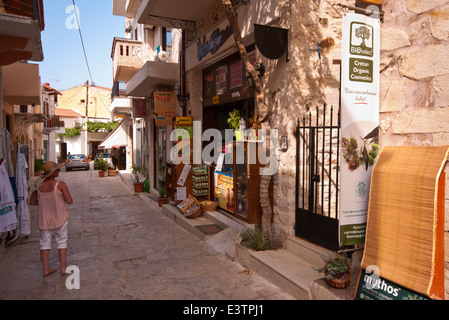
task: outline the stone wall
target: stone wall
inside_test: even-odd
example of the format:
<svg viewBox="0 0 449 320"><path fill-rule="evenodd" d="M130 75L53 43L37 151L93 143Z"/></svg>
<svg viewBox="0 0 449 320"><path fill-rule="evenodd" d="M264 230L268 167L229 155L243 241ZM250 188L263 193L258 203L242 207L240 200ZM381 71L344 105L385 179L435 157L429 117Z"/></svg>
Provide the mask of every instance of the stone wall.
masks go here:
<svg viewBox="0 0 449 320"><path fill-rule="evenodd" d="M449 145L449 1L445 0L430 1L412 0L386 0L384 6L385 15L384 22L381 26L381 86L380 111L381 145L407 145L428 146ZM446 298L449 297L449 233L449 180L446 180L446 234L445 238L446 250Z"/></svg>
<svg viewBox="0 0 449 320"><path fill-rule="evenodd" d="M321 119L324 102L329 107L333 104L335 112L339 108L339 65L333 62L339 58L341 39L342 8L336 5L332 5L327 1L305 1L294 0L290 1L279 1L281 17L278 21L274 21L268 25L289 29L289 62L283 57L277 60L269 60L259 54L258 59L262 60L266 68L266 75L262 78L267 103L273 114L268 126L279 130L279 137L288 136L288 151L280 153L278 171L275 177L274 194L274 213L273 234L277 242L284 243L288 235L294 235L295 213L296 142L295 133L297 120L304 116L308 117L309 111L315 116L317 108ZM317 43L322 43L319 51ZM328 164L323 158L325 164L327 169ZM323 182L328 179L322 176Z"/></svg>

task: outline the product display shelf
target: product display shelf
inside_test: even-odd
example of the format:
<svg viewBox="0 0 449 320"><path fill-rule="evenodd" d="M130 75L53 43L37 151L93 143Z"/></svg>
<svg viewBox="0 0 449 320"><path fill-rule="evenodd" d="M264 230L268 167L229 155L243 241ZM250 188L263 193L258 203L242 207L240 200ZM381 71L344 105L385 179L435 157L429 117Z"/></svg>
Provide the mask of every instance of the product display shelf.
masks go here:
<svg viewBox="0 0 449 320"><path fill-rule="evenodd" d="M208 198L209 198L210 194L210 187L209 183L210 179L209 172L209 167L206 165L202 165L200 166L196 166L192 168L192 193L195 197Z"/></svg>

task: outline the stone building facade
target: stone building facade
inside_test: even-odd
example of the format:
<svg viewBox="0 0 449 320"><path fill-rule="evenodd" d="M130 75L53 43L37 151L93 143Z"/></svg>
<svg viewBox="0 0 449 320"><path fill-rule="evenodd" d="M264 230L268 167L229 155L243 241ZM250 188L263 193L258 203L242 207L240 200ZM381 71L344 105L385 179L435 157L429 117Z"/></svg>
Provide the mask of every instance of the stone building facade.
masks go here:
<svg viewBox="0 0 449 320"><path fill-rule="evenodd" d="M436 146L449 145L449 68L447 64L449 60L449 1L432 1L401 0L397 1L385 1L384 7L385 15L384 22L381 26L381 78L380 117L380 145L389 145ZM445 231L446 299L449 297L449 182L446 176Z"/></svg>
<svg viewBox="0 0 449 320"><path fill-rule="evenodd" d="M267 127L279 129L279 136L288 136L289 147L287 151L278 153L278 171L273 177L274 184L273 233L276 241L283 244L287 237L294 235L295 215L295 168L296 154L295 131L297 120L311 111L322 113L324 104L339 107L341 43L342 39L341 23L343 13L351 11L343 7L356 5L355 1L259 1L250 7L242 6L238 9L239 17L244 16L239 22L244 41L251 42L253 22L289 30L288 61L284 58L273 60L267 59L256 49L256 60L262 62L266 68L265 75L261 79L267 104L273 114ZM379 116L380 128L380 146L397 145L437 146L449 144L449 106L448 69L449 1L385 0L381 9L385 13L381 25L380 96ZM195 66L187 70L188 91L191 97L188 106L191 115L202 120L201 91L201 72ZM197 22L204 32L218 26L226 26L227 20L218 0ZM446 247L449 247L449 210L446 209ZM446 208L449 204L449 180L446 184ZM231 42L224 46L221 52L235 45ZM449 261L449 254L446 254L446 271Z"/></svg>

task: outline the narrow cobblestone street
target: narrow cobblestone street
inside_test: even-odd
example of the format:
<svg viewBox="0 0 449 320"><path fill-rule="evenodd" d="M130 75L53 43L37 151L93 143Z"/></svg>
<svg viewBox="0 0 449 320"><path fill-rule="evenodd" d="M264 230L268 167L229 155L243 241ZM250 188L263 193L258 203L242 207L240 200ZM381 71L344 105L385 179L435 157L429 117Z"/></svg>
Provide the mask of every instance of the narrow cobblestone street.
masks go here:
<svg viewBox="0 0 449 320"><path fill-rule="evenodd" d="M80 274L80 289L70 289L66 288L66 278L57 273L42 278L42 267L39 255L39 232L36 226L37 207L30 206L32 229L32 234L26 239L16 241L13 245L2 249L0 255L0 281L2 288L2 299L99 299L198 300L256 300L260 299L281 300L292 300L291 296L270 283L263 278L225 257L163 215L155 201L153 206L149 207L147 202L134 195L119 176L99 178L96 170L61 172L59 179L66 182L74 200L69 209L69 230L68 265L78 266ZM51 267L60 269L56 246L53 240L50 256Z"/></svg>

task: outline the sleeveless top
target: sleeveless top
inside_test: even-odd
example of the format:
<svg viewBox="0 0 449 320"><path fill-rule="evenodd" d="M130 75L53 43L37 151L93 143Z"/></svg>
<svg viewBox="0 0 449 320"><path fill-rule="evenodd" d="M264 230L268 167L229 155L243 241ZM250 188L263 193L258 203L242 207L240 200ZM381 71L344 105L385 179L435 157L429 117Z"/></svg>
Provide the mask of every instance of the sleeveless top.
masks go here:
<svg viewBox="0 0 449 320"><path fill-rule="evenodd" d="M58 190L57 188L59 181L55 185L54 190L50 192L40 192L38 189L38 226L40 230L48 230L55 229L60 227L67 221L68 217L68 211L66 207L65 201L63 197L62 191Z"/></svg>

